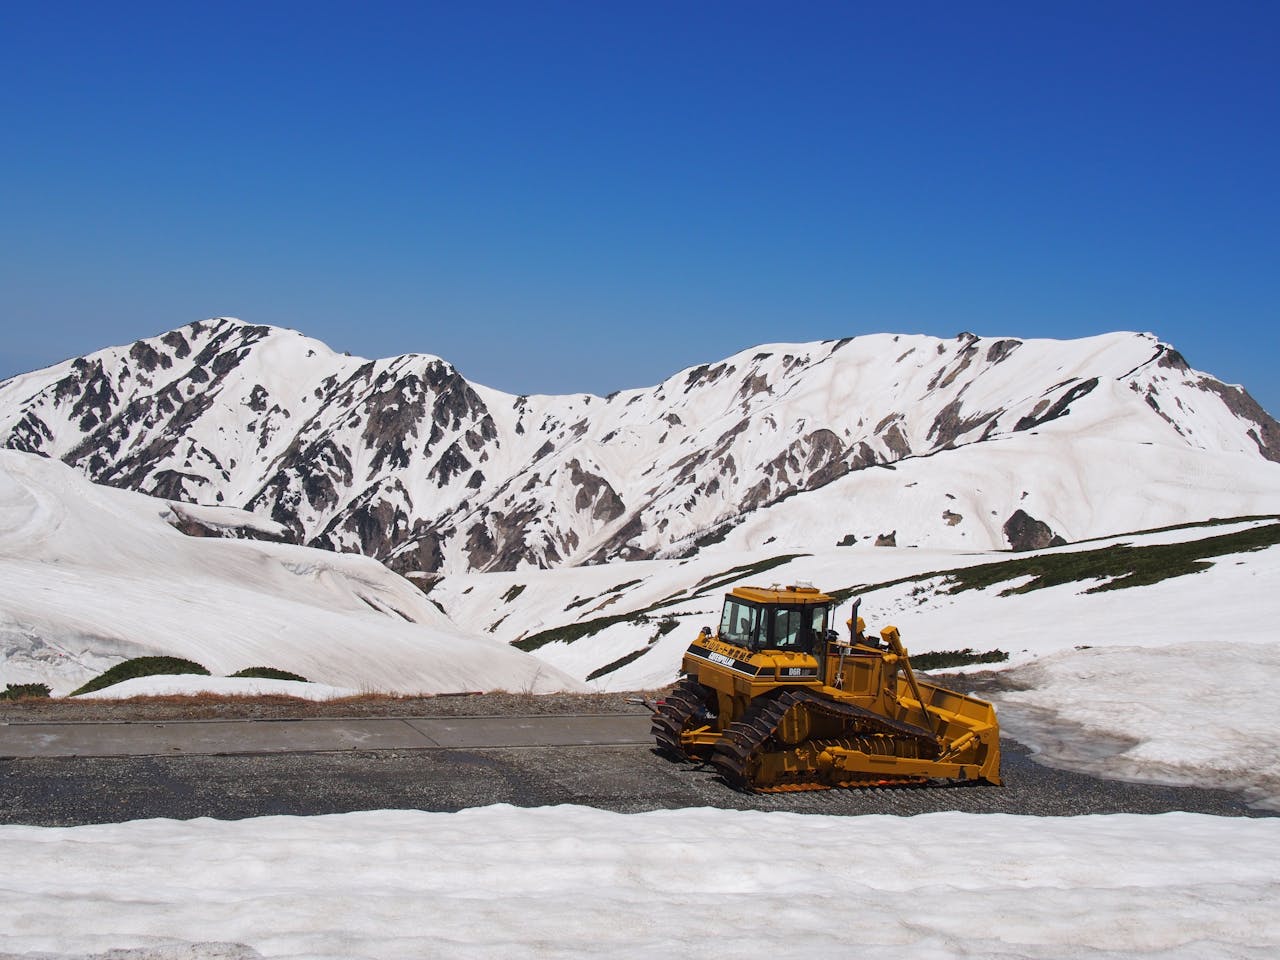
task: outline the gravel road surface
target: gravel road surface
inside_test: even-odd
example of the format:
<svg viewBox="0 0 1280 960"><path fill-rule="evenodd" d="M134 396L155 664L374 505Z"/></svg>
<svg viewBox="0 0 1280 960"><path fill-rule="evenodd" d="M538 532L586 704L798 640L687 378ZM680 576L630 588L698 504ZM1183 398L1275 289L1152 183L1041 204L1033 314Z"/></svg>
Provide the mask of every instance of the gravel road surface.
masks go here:
<svg viewBox="0 0 1280 960"><path fill-rule="evenodd" d="M752 795L734 792L708 767L667 762L646 745L602 746L543 746L442 750L358 750L248 755L0 759L0 823L67 825L159 817L233 819L277 814L310 815L376 809L449 811L498 802L526 806L576 803L622 812L696 806L853 815L879 813L906 815L949 810L1054 816L1105 813L1157 813L1180 810L1230 816L1261 816L1236 795L1223 791L1114 782L1048 768L1033 761L1025 747L1004 741L1004 787L969 786ZM618 695L532 697L498 694L471 697L383 699L314 704L280 698L245 700L25 701L0 707L0 722L144 721L246 717L266 719L354 716L538 716L645 711Z"/></svg>
<svg viewBox="0 0 1280 960"><path fill-rule="evenodd" d="M42 825L72 825L158 817L234 819L278 814L311 815L374 809L449 811L495 803L535 806L574 803L623 812L695 806L837 814L912 814L951 810L1052 816L1107 813L1157 813L1180 810L1231 816L1258 816L1237 797L1227 792L1109 782L1036 765L1019 745L1006 741L1004 760L1005 785L749 795L733 792L709 768L669 763L644 746L515 748L478 750L385 751L226 756L36 759L0 761L0 822Z"/></svg>

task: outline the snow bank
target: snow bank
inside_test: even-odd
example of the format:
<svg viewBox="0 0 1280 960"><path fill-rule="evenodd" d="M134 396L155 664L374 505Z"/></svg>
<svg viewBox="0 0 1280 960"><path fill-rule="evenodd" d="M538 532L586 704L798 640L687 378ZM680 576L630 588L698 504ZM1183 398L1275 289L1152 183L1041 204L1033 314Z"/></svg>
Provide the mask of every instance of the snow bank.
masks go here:
<svg viewBox="0 0 1280 960"><path fill-rule="evenodd" d="M129 679L100 690L79 695L76 699L124 699L141 696L187 696L207 693L224 696L258 696L267 695L286 696L312 700L327 700L358 695L359 690L306 682L273 679L218 677L195 675L154 676Z"/></svg>
<svg viewBox="0 0 1280 960"><path fill-rule="evenodd" d="M1073 651L1046 657L1011 674L1014 680L1034 688L999 695L1003 733L1037 748L1041 761L1110 778L1237 789L1259 805L1280 810L1280 734L1271 711L1280 685L1280 648L1272 644L1208 642L1146 648L1124 646Z"/></svg>
<svg viewBox="0 0 1280 960"><path fill-rule="evenodd" d="M874 956L888 958L1206 957L1271 958L1280 950L1280 820L1227 819L1188 814L1102 816L1062 819L948 813L914 817L833 817L701 809L622 815L581 807L527 809L495 806L448 814L389 811L310 818L275 817L235 822L158 820L65 829L0 826L0 843L16 869L0 877L0 952L46 952L57 957L119 949L112 958L274 957L415 958L603 957L648 960L661 956L774 957Z"/></svg>

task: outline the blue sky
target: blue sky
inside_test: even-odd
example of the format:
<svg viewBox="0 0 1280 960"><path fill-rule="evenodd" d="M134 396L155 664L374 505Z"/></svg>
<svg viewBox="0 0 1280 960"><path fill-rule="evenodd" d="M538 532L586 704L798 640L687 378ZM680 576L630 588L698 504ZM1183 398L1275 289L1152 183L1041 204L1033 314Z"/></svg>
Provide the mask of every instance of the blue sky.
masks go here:
<svg viewBox="0 0 1280 960"><path fill-rule="evenodd" d="M439 353L477 381L514 392L601 392L653 383L681 368L766 341L823 339L872 332L1074 337L1116 330L1152 331L1178 346L1194 366L1247 387L1272 413L1280 413L1280 191L1280 3L766 3L754 2L534 3L0 3L0 303L0 377L217 314L295 328L355 354Z"/></svg>

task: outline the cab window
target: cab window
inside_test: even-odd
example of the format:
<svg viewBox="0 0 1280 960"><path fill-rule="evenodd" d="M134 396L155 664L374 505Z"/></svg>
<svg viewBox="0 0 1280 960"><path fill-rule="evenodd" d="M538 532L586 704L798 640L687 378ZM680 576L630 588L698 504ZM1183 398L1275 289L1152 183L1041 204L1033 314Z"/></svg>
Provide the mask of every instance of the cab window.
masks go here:
<svg viewBox="0 0 1280 960"><path fill-rule="evenodd" d="M760 608L728 599L723 607L719 636L722 641L747 648L753 648L753 643L759 623Z"/></svg>
<svg viewBox="0 0 1280 960"><path fill-rule="evenodd" d="M810 652L818 651L828 628L829 607L825 606L804 605L798 606L759 607L733 598L727 598L723 608L718 638L723 641L755 651L768 649Z"/></svg>
<svg viewBox="0 0 1280 960"><path fill-rule="evenodd" d="M827 628L828 607L824 606L806 606L799 607L779 607L774 610L769 646L777 649L812 653L819 649Z"/></svg>
<svg viewBox="0 0 1280 960"><path fill-rule="evenodd" d="M816 637L825 637L828 627L828 607L824 606L819 606L810 608L811 614L811 628Z"/></svg>
<svg viewBox="0 0 1280 960"><path fill-rule="evenodd" d="M791 649L797 646L801 626L804 620L804 611L800 609L776 608L770 646L780 649Z"/></svg>

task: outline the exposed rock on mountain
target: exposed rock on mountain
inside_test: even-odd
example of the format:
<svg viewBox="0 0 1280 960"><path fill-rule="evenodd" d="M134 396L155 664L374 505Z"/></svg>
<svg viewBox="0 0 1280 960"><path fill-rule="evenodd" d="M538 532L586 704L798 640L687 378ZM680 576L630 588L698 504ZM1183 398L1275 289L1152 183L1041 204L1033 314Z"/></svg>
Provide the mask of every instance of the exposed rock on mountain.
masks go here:
<svg viewBox="0 0 1280 960"><path fill-rule="evenodd" d="M814 523L782 518L821 517L823 543L875 544L890 530L895 545L1000 548L1041 539L1037 522L1067 540L1105 534L1127 513L1128 528L1265 509L1280 489L1280 426L1244 392L1191 369L1177 352L1148 335L1116 334L1077 341L986 340L967 333L953 339L881 335L819 343L767 345L678 373L655 387L596 396L514 396L470 383L442 358L417 354L372 361L341 355L297 333L222 318L193 324L137 343L105 350L0 383L0 437L6 447L61 459L99 482L197 504L237 506L274 520L298 543L375 556L399 571L497 570L683 555L731 538L740 546L776 541L803 549ZM1158 496L1129 481L1136 471L1171 485ZM1126 478L1129 500L1116 494L1121 472Z"/></svg>
<svg viewBox="0 0 1280 960"><path fill-rule="evenodd" d="M281 525L249 512L226 507L210 507L171 501L162 516L173 528L190 537L208 537L232 539L245 539L284 543L291 542L288 530Z"/></svg>
<svg viewBox="0 0 1280 960"><path fill-rule="evenodd" d="M1056 535L1048 525L1030 516L1020 508L1012 514L1003 526L1004 535L1011 549L1018 552L1044 549L1048 547L1065 545L1066 541L1060 536Z"/></svg>

